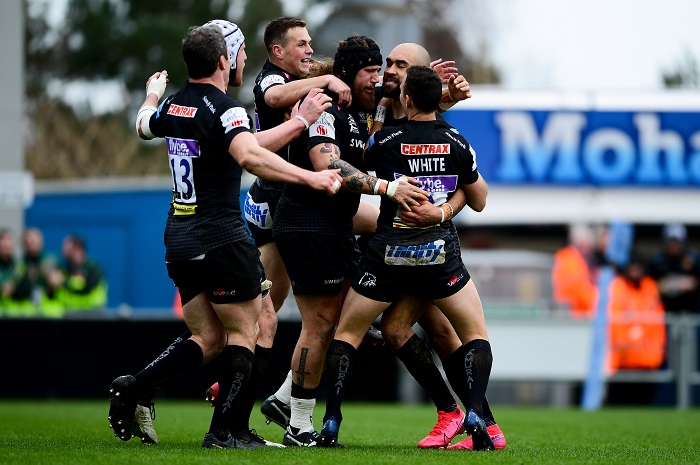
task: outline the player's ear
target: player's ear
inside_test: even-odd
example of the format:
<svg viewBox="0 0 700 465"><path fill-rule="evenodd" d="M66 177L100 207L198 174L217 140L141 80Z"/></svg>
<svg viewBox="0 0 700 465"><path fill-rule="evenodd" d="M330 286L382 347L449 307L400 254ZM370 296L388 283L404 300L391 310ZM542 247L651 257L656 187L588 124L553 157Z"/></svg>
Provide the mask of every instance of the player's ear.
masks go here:
<svg viewBox="0 0 700 465"><path fill-rule="evenodd" d="M225 70L230 67L229 60L223 55L219 56L218 65L219 70Z"/></svg>
<svg viewBox="0 0 700 465"><path fill-rule="evenodd" d="M272 53L276 58L281 60L283 57L283 48L282 46L278 44L274 44L272 47Z"/></svg>

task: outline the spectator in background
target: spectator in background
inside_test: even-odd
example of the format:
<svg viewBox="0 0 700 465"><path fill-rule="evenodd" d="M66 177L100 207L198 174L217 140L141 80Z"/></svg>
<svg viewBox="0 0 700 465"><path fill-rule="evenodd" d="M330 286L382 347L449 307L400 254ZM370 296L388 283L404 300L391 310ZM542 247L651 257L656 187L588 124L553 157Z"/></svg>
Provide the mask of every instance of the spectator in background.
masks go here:
<svg viewBox="0 0 700 465"><path fill-rule="evenodd" d="M0 315L5 315L7 311L7 305L14 288L13 284L13 280L16 269L16 262L14 254L14 237L12 232L8 229L0 229Z"/></svg>
<svg viewBox="0 0 700 465"><path fill-rule="evenodd" d="M655 370L661 368L666 358L666 346L667 338L663 307L656 282L646 272L644 263L639 256L633 255L627 264L610 283L608 307L609 320L609 370L612 375L619 369L640 370ZM612 383L608 390L608 403L647 404L653 403L657 387L656 383Z"/></svg>
<svg viewBox="0 0 700 465"><path fill-rule="evenodd" d="M58 266L57 257L44 252L44 238L42 232L36 228L29 228L24 233L22 237L23 256L17 265L15 277L12 283L13 290L8 308L8 316L20 316L25 317L40 316L52 318L59 318L63 316L63 307L58 298L58 291L64 280Z"/></svg>
<svg viewBox="0 0 700 465"><path fill-rule="evenodd" d="M107 284L100 265L88 256L84 239L76 235L69 235L64 238L62 245L63 262L61 266L64 277L64 282L59 292L59 300L65 308L66 315L75 315L79 313L82 316L97 314L102 314L107 301Z"/></svg>
<svg viewBox="0 0 700 465"><path fill-rule="evenodd" d="M650 262L649 271L651 276L657 281L662 301L667 312L675 314L683 312L694 313L700 313L700 254L694 249L688 246L686 242L687 231L683 224L675 223L669 223L664 226L663 233L663 247L654 253Z"/></svg>
<svg viewBox="0 0 700 465"><path fill-rule="evenodd" d="M597 262L595 252L595 235L592 229L586 225L577 224L571 226L569 244L555 252L552 274L553 296L555 301L570 310L572 316L576 318L593 317L597 298L596 280L597 270Z"/></svg>

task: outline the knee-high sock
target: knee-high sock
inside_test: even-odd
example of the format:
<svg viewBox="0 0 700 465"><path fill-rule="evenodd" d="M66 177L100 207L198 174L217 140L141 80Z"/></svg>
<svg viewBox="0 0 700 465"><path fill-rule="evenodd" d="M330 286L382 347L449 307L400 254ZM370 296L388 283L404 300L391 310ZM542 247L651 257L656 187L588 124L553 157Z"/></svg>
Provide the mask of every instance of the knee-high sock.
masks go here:
<svg viewBox="0 0 700 465"><path fill-rule="evenodd" d="M137 390L143 398L139 399L143 401L149 400L157 387L163 382L180 374L197 369L203 363L203 353L199 345L195 342L189 339L182 339L189 332L180 336L163 351L156 359L135 375L137 382Z"/></svg>
<svg viewBox="0 0 700 465"><path fill-rule="evenodd" d="M403 363L409 372L430 396L438 411L452 412L456 409L457 405L455 400L434 361L432 350L424 340L414 334L404 345L394 353Z"/></svg>
<svg viewBox="0 0 700 465"><path fill-rule="evenodd" d="M477 339L469 342L458 349L445 360L444 364L446 373L453 388L462 401L466 409L473 409L478 415L483 416L484 412L483 406L492 364L492 355L489 341Z"/></svg>
<svg viewBox="0 0 700 465"><path fill-rule="evenodd" d="M236 433L249 430L249 419L253 409L255 401L271 357L272 349L263 347L256 345L253 365L249 381L243 390L240 394L234 407L234 413L231 420L230 429L232 433Z"/></svg>
<svg viewBox="0 0 700 465"><path fill-rule="evenodd" d="M460 388L460 380L464 378L463 373L463 364L459 357L454 355L458 352L455 351L443 360L443 366L448 380L454 391L457 392L465 388ZM490 408L487 398L485 396L482 405L482 410L483 414L482 416L488 427L496 423L495 418Z"/></svg>
<svg viewBox="0 0 700 465"><path fill-rule="evenodd" d="M356 356L357 350L350 344L346 342L334 339L331 343L327 357L326 372L327 393L326 410L323 420L324 422L332 415L338 422L342 422L341 404L346 392L347 387L353 372L356 361Z"/></svg>
<svg viewBox="0 0 700 465"><path fill-rule="evenodd" d="M225 347L219 355L220 361L219 378L219 394L215 402L209 432L214 434L219 439L224 440L228 437L230 424L235 411L234 406L249 380L254 360L254 353L247 348L240 346L231 345Z"/></svg>

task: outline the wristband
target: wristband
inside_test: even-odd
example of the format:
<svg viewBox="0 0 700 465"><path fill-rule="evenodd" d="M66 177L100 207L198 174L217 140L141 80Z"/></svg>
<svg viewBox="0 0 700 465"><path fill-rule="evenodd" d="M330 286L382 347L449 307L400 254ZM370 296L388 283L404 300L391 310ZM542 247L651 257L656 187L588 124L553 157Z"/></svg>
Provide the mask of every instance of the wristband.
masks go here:
<svg viewBox="0 0 700 465"><path fill-rule="evenodd" d="M162 97L165 91L167 84L167 78L165 74L161 74L158 78L151 80L148 84L146 92L146 96L152 93L156 94L158 101Z"/></svg>
<svg viewBox="0 0 700 465"><path fill-rule="evenodd" d="M445 220L445 213L444 209L440 208L439 208L441 212L441 219L440 223L444 222Z"/></svg>
<svg viewBox="0 0 700 465"><path fill-rule="evenodd" d="M306 130L308 130L310 126L307 120L302 116L298 114L293 117L299 119L304 125Z"/></svg>
<svg viewBox="0 0 700 465"><path fill-rule="evenodd" d="M383 123L385 122L385 118L387 107L383 106L379 105L381 106L378 106L375 114L374 121Z"/></svg>
<svg viewBox="0 0 700 465"><path fill-rule="evenodd" d="M448 218L447 218L448 220L453 218L455 213L453 208L450 204L446 202L444 205L445 205L450 209L450 213Z"/></svg>
<svg viewBox="0 0 700 465"><path fill-rule="evenodd" d="M380 192L379 191L382 183L386 183L388 186L388 181L381 179L378 178L377 181L374 186L374 194L377 195L382 195L378 193ZM386 193L386 188L385 191Z"/></svg>

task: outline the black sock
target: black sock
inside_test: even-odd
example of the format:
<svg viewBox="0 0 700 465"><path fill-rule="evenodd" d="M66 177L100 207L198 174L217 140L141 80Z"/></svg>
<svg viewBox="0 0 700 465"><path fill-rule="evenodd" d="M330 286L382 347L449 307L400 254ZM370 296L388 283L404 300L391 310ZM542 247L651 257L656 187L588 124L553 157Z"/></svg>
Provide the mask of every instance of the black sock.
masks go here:
<svg viewBox="0 0 700 465"><path fill-rule="evenodd" d="M185 372L196 369L203 363L203 354L202 350L198 344L190 339L183 339L181 335L169 345L167 349L145 368L135 375L137 382L137 391L144 397L148 397L149 400L156 388L165 381Z"/></svg>
<svg viewBox="0 0 700 465"><path fill-rule="evenodd" d="M453 412L457 408L457 404L434 361L432 350L424 340L414 334L404 345L394 353L403 363L409 372L430 396L438 410L448 412Z"/></svg>
<svg viewBox="0 0 700 465"><path fill-rule="evenodd" d="M469 342L458 349L452 354L446 358L443 364L448 378L453 388L460 398L467 409L473 409L480 417L484 415L483 406L492 364L492 355L489 341L477 339Z"/></svg>
<svg viewBox="0 0 700 465"><path fill-rule="evenodd" d="M341 405L356 362L357 349L350 344L346 342L334 339L330 345L327 357L326 370L327 397L326 402L326 411L323 419L324 423L329 417L333 416L340 423L342 419Z"/></svg>
<svg viewBox="0 0 700 465"><path fill-rule="evenodd" d="M487 426L491 426L495 424L496 424L496 422L493 414L490 408L488 401L486 397L484 397L484 400L482 405L482 409L483 413L482 418L485 422Z"/></svg>
<svg viewBox="0 0 700 465"><path fill-rule="evenodd" d="M234 413L231 419L230 430L233 434L249 430L249 420L263 379L271 358L272 348L264 348L256 344L254 359L250 376L248 383L240 394L234 407Z"/></svg>
<svg viewBox="0 0 700 465"><path fill-rule="evenodd" d="M219 393L216 399L209 432L214 434L219 440L225 440L230 432L229 427L232 421L232 417L235 413L233 406L243 391L250 377L254 359L254 354L248 349L241 346L229 345L224 348L217 358L220 358L219 383Z"/></svg>

